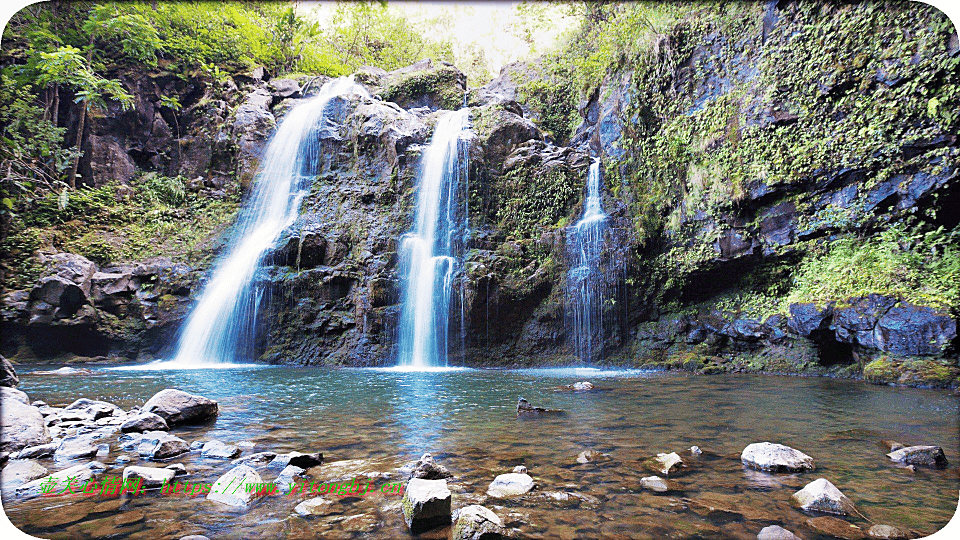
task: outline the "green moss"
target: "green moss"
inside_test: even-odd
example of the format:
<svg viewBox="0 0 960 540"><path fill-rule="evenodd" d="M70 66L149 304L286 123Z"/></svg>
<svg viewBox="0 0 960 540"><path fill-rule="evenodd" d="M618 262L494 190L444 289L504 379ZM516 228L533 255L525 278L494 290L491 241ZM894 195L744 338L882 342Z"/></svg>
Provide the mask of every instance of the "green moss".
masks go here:
<svg viewBox="0 0 960 540"><path fill-rule="evenodd" d="M396 102L402 106L414 101L413 97L425 95L433 95L440 109L457 110L463 105L464 89L461 85L462 74L453 66L441 65L435 68L399 75L397 79L389 82L387 87L380 93L383 100Z"/></svg>
<svg viewBox="0 0 960 540"><path fill-rule="evenodd" d="M867 381L878 384L883 384L896 382L899 377L900 372L895 363L885 356L882 356L866 364L863 369L863 378Z"/></svg>

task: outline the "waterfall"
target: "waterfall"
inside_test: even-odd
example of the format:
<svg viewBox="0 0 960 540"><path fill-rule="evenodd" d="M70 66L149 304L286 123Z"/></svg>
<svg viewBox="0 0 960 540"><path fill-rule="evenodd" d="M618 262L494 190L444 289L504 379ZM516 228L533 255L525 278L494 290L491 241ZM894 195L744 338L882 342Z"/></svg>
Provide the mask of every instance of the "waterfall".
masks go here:
<svg viewBox="0 0 960 540"><path fill-rule="evenodd" d="M302 102L286 114L267 147L250 196L241 211L225 255L217 264L181 334L174 363L188 365L226 363L241 360L252 360L254 355L256 314L262 293L253 284L254 275L266 251L272 247L283 230L297 219L302 198L309 192L319 166L321 132L327 127L326 108L333 97L350 93L369 97L365 89L353 82L352 78L341 78L329 82L321 88L318 95Z"/></svg>
<svg viewBox="0 0 960 540"><path fill-rule="evenodd" d="M600 269L601 260L607 228L606 215L602 209L600 191L600 161L597 157L589 167L585 207L581 219L567 230L567 250L570 267L567 278L568 327L571 331L576 352L581 361L586 363L593 360L597 350L602 350L603 334L602 310L606 292Z"/></svg>
<svg viewBox="0 0 960 540"><path fill-rule="evenodd" d="M399 336L398 365L415 368L439 367L448 365L449 318L452 288L462 265L465 242L469 232L467 218L467 200L469 160L469 108L444 114L438 121L432 138L421 159L418 174L418 194L413 229L401 238L399 271L402 278L402 303Z"/></svg>

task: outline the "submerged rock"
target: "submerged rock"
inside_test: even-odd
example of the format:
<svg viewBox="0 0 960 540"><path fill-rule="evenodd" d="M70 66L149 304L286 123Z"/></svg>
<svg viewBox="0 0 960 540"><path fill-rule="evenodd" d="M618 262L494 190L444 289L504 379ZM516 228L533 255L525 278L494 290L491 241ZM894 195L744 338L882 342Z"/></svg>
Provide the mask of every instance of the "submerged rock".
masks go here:
<svg viewBox="0 0 960 540"><path fill-rule="evenodd" d="M471 505L458 510L454 518L454 524L452 536L453 540L499 540L506 537L506 531L501 520L494 512L480 505Z"/></svg>
<svg viewBox="0 0 960 540"><path fill-rule="evenodd" d="M246 465L257 468L264 467L272 463L278 456L275 452L265 451L238 458L230 462L235 465Z"/></svg>
<svg viewBox="0 0 960 540"><path fill-rule="evenodd" d="M171 426L179 424L200 422L216 416L218 412L218 406L217 402L204 397L173 389L166 389L159 392L149 399L142 408L142 412L151 412L160 416Z"/></svg>
<svg viewBox="0 0 960 540"><path fill-rule="evenodd" d="M802 540L791 532L777 525L772 525L764 528L757 534L757 540Z"/></svg>
<svg viewBox="0 0 960 540"><path fill-rule="evenodd" d="M333 501L322 497L315 497L301 502L294 508L294 512L302 516L321 516L339 512L332 507Z"/></svg>
<svg viewBox="0 0 960 540"><path fill-rule="evenodd" d="M772 472L797 472L814 470L814 460L809 456L788 446L766 442L749 444L741 453L741 460L743 464L755 469Z"/></svg>
<svg viewBox="0 0 960 540"><path fill-rule="evenodd" d="M674 474L681 468L685 467L684 462L675 451L670 453L659 453L654 457L642 462L645 467L653 472L667 476Z"/></svg>
<svg viewBox="0 0 960 540"><path fill-rule="evenodd" d="M600 461L603 461L609 459L608 455L596 450L591 449L589 450L585 450L579 453L576 459L577 463L583 464Z"/></svg>
<svg viewBox="0 0 960 540"><path fill-rule="evenodd" d="M497 476L489 486L487 492L487 496L498 498L509 498L522 495L534 489L535 483L532 477L525 473L509 473Z"/></svg>
<svg viewBox="0 0 960 540"><path fill-rule="evenodd" d="M433 480L449 478L453 476L447 468L436 462L430 453L425 453L418 461L411 475L412 478L417 478Z"/></svg>
<svg viewBox="0 0 960 540"><path fill-rule="evenodd" d="M213 485L206 499L237 507L246 507L257 498L263 495L263 490L259 488L264 485L262 478L254 469L246 465L238 465L219 478ZM253 489L249 486L260 486Z"/></svg>
<svg viewBox="0 0 960 540"><path fill-rule="evenodd" d="M941 447L935 446L924 445L922 446L913 446L897 449L886 455L893 461L912 465L919 465L928 467L943 468L947 467L948 463L943 451Z"/></svg>
<svg viewBox="0 0 960 540"><path fill-rule="evenodd" d="M452 497L445 480L427 480L413 477L407 484L401 504L404 519L407 525L414 534L442 525L449 524L451 519L451 501Z"/></svg>
<svg viewBox="0 0 960 540"><path fill-rule="evenodd" d="M881 540L905 540L909 537L908 533L896 527L882 524L877 524L870 527L866 533L869 538Z"/></svg>
<svg viewBox="0 0 960 540"><path fill-rule="evenodd" d="M844 540L860 540L866 538L866 536L861 528L844 520L836 518L824 516L820 517L811 518L806 521L806 525L817 533L834 538L838 538Z"/></svg>
<svg viewBox="0 0 960 540"><path fill-rule="evenodd" d="M518 397L517 413L517 417L526 416L555 415L564 415L563 411L550 409L546 409L541 407L535 407L522 397Z"/></svg>
<svg viewBox="0 0 960 540"><path fill-rule="evenodd" d="M836 486L824 478L820 478L808 484L801 490L792 495L791 500L795 505L806 511L814 511L842 515L847 515L855 511L855 507L852 501L840 492Z"/></svg>

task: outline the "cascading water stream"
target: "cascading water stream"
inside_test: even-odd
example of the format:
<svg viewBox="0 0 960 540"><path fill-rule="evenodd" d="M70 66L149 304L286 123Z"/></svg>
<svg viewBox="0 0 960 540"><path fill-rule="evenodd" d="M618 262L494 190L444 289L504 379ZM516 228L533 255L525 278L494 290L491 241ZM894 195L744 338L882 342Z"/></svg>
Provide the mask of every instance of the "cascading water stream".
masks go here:
<svg viewBox="0 0 960 540"><path fill-rule="evenodd" d="M254 274L266 251L272 247L283 230L296 220L302 199L309 191L319 166L320 134L328 122L325 112L332 97L351 93L369 97L365 89L350 78L341 78L329 82L322 87L318 95L298 105L287 113L269 143L252 192L238 219L226 254L218 263L185 325L173 363L179 365L212 365L253 359L256 314L261 294L253 285Z"/></svg>
<svg viewBox="0 0 960 540"><path fill-rule="evenodd" d="M447 366L450 304L454 281L460 269L468 229L466 192L469 167L469 108L446 114L439 119L432 138L421 159L418 177L418 196L413 230L401 238L402 309L399 331L398 365L416 369Z"/></svg>
<svg viewBox="0 0 960 540"><path fill-rule="evenodd" d="M607 228L607 216L602 210L600 191L600 161L598 157L590 164L587 183L587 195L583 215L577 223L567 230L567 248L570 265L567 278L568 283L567 294L569 325L577 354L582 362L588 363L594 359L596 346L602 345L603 333L602 305L605 299L605 289L600 271L601 258L604 246L604 239Z"/></svg>

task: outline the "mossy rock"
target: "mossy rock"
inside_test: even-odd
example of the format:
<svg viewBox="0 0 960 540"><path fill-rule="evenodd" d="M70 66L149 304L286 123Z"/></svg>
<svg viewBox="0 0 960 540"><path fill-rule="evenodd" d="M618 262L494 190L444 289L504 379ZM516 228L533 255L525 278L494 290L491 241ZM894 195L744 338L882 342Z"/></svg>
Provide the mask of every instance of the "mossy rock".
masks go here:
<svg viewBox="0 0 960 540"><path fill-rule="evenodd" d="M432 109L458 110L462 107L466 88L466 76L452 65L442 64L434 66L428 60L390 73L384 77L385 85L380 95L384 100L393 102L405 108L428 107Z"/></svg>

